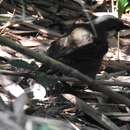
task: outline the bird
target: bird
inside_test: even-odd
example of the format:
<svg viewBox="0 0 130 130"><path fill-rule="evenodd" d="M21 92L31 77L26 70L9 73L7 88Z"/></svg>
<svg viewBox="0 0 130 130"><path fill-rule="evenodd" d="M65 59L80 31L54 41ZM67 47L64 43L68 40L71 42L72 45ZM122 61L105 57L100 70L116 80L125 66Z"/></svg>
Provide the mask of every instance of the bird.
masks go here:
<svg viewBox="0 0 130 130"><path fill-rule="evenodd" d="M111 15L102 15L104 16L99 16L94 19L94 20L86 22L86 23L75 24L67 33L68 33L67 36L64 37L59 40L54 41L51 45L47 52L47 55L55 59L60 61L65 64L70 66L78 70L82 73L92 78L93 79L95 79L96 75L98 72L102 62L102 60L105 54L107 53L108 49L108 33L112 31L118 32L118 31L129 28L129 26L122 21L122 20ZM95 32L93 29L91 25L95 28Z"/></svg>

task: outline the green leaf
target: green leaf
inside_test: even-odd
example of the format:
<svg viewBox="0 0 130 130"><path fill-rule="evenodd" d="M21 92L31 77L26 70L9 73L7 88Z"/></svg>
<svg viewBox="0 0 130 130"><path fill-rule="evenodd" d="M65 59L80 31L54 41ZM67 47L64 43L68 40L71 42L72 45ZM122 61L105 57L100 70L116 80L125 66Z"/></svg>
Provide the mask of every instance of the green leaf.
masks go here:
<svg viewBox="0 0 130 130"><path fill-rule="evenodd" d="M71 125L69 123L58 120L55 120L46 118L45 120L42 121L44 122L38 123L38 121L36 122L34 122L32 123L33 127L32 125L33 130L74 130L72 126L71 128Z"/></svg>
<svg viewBox="0 0 130 130"><path fill-rule="evenodd" d="M15 60L10 60L9 63L10 64L15 67L19 68L23 68L29 70L34 70L38 68L39 67L35 64L34 66L34 63L31 63L31 64L27 62L22 60L17 59Z"/></svg>
<svg viewBox="0 0 130 130"><path fill-rule="evenodd" d="M130 11L130 6L127 6L125 11L127 12Z"/></svg>
<svg viewBox="0 0 130 130"><path fill-rule="evenodd" d="M48 77L45 73L41 72L35 72L34 79L39 83L45 87L49 87L55 85L57 82L57 80L50 78L52 79L48 78Z"/></svg>
<svg viewBox="0 0 130 130"><path fill-rule="evenodd" d="M38 125L33 128L33 130L52 130L54 129L50 129L48 125L49 124L43 124L45 125L40 124L42 125Z"/></svg>
<svg viewBox="0 0 130 130"><path fill-rule="evenodd" d="M120 18L122 15L124 11L125 13L125 10L128 4L128 0L118 0L116 1L118 12L118 17Z"/></svg>

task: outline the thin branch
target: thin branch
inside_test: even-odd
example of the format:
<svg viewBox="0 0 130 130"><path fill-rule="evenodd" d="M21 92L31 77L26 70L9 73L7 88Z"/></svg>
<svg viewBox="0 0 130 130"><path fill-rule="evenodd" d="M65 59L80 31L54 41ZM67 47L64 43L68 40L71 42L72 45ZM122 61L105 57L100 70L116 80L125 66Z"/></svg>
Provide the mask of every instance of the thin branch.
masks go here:
<svg viewBox="0 0 130 130"><path fill-rule="evenodd" d="M7 70L0 70L0 75L5 75L9 76L7 75L16 76L21 76L25 77L32 78L32 74L28 73L24 73L11 71Z"/></svg>
<svg viewBox="0 0 130 130"><path fill-rule="evenodd" d="M94 80L95 83L101 85L114 86L130 87L130 82L123 82L116 80L112 81L102 80ZM80 84L82 84L84 83L75 78L71 77L63 76L64 77L53 76L49 76L47 77L57 80L59 80L64 82L69 81L67 82L72 82Z"/></svg>
<svg viewBox="0 0 130 130"><path fill-rule="evenodd" d="M94 80L95 83L100 85L115 86L129 87L130 86L130 82L123 82L116 80L112 81L102 80ZM0 70L0 74L4 75L19 76L28 77L26 78L31 78L35 79L34 75L31 73L27 73L29 72L25 73L17 72L6 70ZM47 76L49 79L58 80L65 82L68 82L66 81L70 82L79 83L77 84L84 85L82 84L84 83L79 80L75 78L71 77L63 76L64 77L52 76Z"/></svg>

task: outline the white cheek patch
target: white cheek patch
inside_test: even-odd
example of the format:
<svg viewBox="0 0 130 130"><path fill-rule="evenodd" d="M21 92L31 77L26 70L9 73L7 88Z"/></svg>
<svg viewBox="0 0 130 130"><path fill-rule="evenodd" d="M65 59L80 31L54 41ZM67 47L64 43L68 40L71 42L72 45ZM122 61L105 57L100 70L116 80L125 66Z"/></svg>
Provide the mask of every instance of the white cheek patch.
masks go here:
<svg viewBox="0 0 130 130"><path fill-rule="evenodd" d="M73 30L71 34L72 42L75 43L76 46L79 47L89 44L93 43L93 36L91 32L87 30L86 30L83 28L77 28Z"/></svg>
<svg viewBox="0 0 130 130"><path fill-rule="evenodd" d="M85 35L84 32L82 35L83 41L84 46L86 44L91 44L93 41L93 37L92 33L88 32L87 31Z"/></svg>

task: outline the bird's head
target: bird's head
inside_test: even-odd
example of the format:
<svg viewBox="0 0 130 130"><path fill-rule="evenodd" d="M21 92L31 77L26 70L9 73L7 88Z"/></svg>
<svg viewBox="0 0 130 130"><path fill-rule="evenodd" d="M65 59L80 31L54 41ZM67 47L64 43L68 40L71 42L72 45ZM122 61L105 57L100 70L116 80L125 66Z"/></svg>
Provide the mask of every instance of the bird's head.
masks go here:
<svg viewBox="0 0 130 130"><path fill-rule="evenodd" d="M114 30L119 31L125 29L130 29L130 25L126 24L128 23L124 21L111 15L105 15L103 16L97 17L93 22L97 30L107 31L111 31Z"/></svg>

